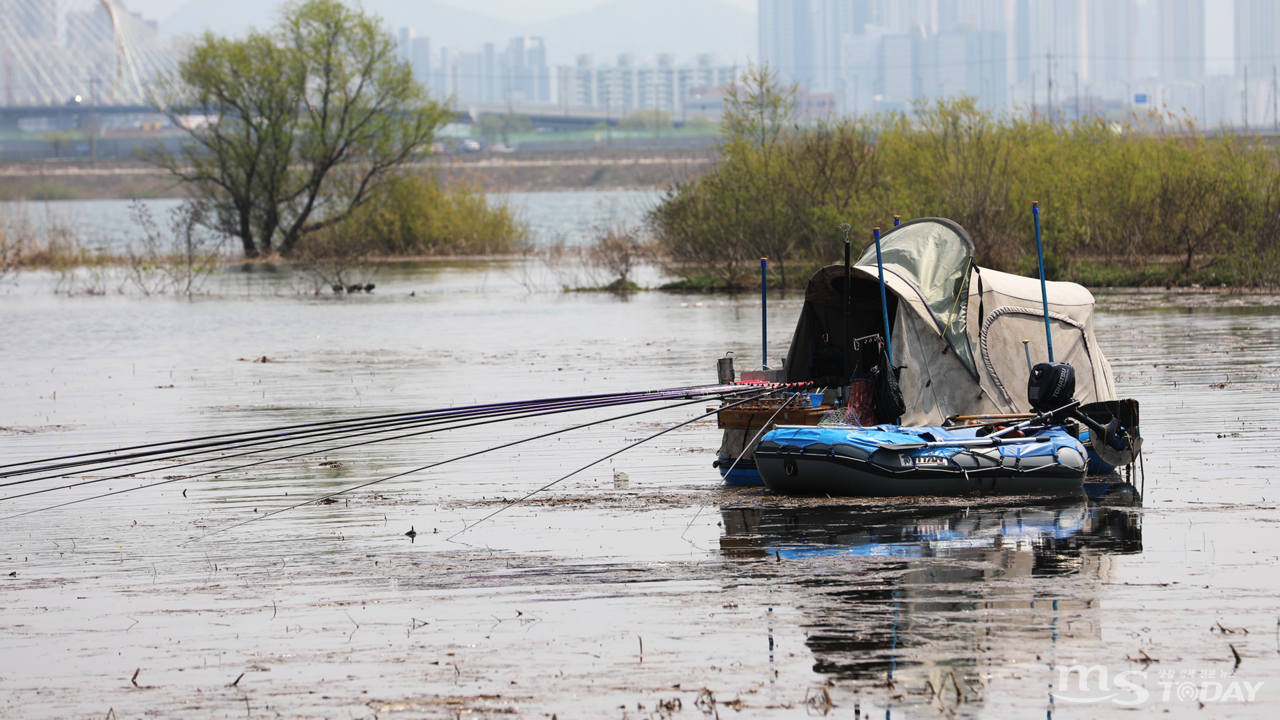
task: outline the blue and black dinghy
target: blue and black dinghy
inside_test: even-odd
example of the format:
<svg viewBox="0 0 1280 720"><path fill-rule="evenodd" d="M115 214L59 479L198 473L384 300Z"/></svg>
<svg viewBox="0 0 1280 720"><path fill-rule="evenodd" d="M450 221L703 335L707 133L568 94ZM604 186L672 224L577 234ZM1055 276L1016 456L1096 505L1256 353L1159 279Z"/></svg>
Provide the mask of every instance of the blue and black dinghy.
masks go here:
<svg viewBox="0 0 1280 720"><path fill-rule="evenodd" d="M1136 400L1118 400L1111 369L1093 332L1094 296L1082 286L1013 275L973 265L974 244L960 225L938 217L902 223L868 246L856 261L824 267L810 279L786 361L776 381L811 386L803 393L780 393L755 407L722 412L719 420L724 434L716 465L728 482L762 482L776 492L880 496L966 494L972 492L1048 493L1079 492L1090 474L1112 474L1133 462L1141 446Z"/></svg>

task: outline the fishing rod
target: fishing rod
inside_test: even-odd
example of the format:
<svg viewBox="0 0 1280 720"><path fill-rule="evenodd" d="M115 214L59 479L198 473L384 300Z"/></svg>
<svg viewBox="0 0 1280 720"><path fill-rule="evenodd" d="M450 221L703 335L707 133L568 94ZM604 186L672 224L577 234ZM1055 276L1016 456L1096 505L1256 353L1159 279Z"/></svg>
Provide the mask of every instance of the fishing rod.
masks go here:
<svg viewBox="0 0 1280 720"><path fill-rule="evenodd" d="M222 469L209 471L190 476L178 477L132 488L127 488L120 491L113 491L89 497L62 503L32 510L1 518L0 521L12 519L44 511L56 509L94 500L122 494L136 490L156 487L184 480L189 480L207 476L216 473L228 472L280 460L285 460L315 454L309 451L308 452L300 453L294 455L260 461ZM552 432L538 437L544 437L569 430L585 427L610 421L610 419L592 422L583 424L579 426L565 430ZM656 408L651 410L641 411L627 415L620 416L613 419L619 419L636 415L641 415L650 412L654 412L665 408ZM458 426L460 428L473 427L497 422L495 419L489 421L473 423L469 425ZM123 475L116 478L104 478L67 487L72 487L102 481L108 479L116 479L124 477L130 477L127 475ZM329 451L343 449L369 443L356 443L331 449ZM748 399L749 400L772 392L776 392L778 388L774 387L758 395ZM705 397L700 396L688 403L681 403L680 405L688 404L705 401ZM399 437L410 437L414 435L418 435L425 434L433 431L424 431L426 432L405 435ZM738 390L737 393L754 391L754 388ZM48 492L59 488L54 488L30 494L40 494L40 492ZM343 491L319 499L321 500L326 499L342 492ZM481 454L488 450L477 453L471 455ZM384 440L399 439L400 438L389 438ZM507 445L492 449L501 449ZM732 406L735 406L742 403L736 403ZM392 478L384 478L385 481ZM435 465L429 465L428 467L432 467ZM533 440L538 438L529 438ZM537 415L529 415L532 417Z"/></svg>
<svg viewBox="0 0 1280 720"><path fill-rule="evenodd" d="M1036 238L1040 282L1041 286L1047 346L1048 362L1054 364L1054 356L1050 327L1050 312L1047 297L1047 289L1045 277L1044 258L1041 236L1040 217L1038 201L1033 201L1032 208Z"/></svg>
<svg viewBox="0 0 1280 720"><path fill-rule="evenodd" d="M537 494L545 491L571 477L626 451L674 430L715 414L725 409L746 403L775 391L776 389L752 398L746 399L734 404L713 410L655 433L626 445L618 450L608 454L581 467L499 508L483 518L448 537L445 541L449 541L515 505L520 503ZM774 414L773 418L793 399L789 397ZM795 383L783 387L790 388L802 387L810 383Z"/></svg>
<svg viewBox="0 0 1280 720"><path fill-rule="evenodd" d="M658 400L668 397L682 397L687 395L686 389L671 389L658 394L650 392L601 396L600 400L581 401L575 398L566 398L553 401L533 401L501 410L484 410L480 408L469 408L446 415L433 415L418 419L374 422L328 429L315 429L241 440L234 440L107 458L99 460L84 460L8 473L8 477L32 474L36 472L65 470L75 467L82 468L81 473L90 471L87 466L99 466L118 460L128 460L103 467L92 468L94 472L170 460L218 451L272 444L286 438L313 435L332 436L366 428L382 426L380 430L370 432L386 432L405 427L449 422L457 419L515 414L533 409L595 407ZM67 473L0 483L0 488L65 477ZM706 396L725 392L716 386L708 386L702 391Z"/></svg>
<svg viewBox="0 0 1280 720"><path fill-rule="evenodd" d="M283 508L210 532L183 545L200 540L310 504L320 502L374 485L447 464L544 438L592 426L629 418L676 407L680 407L704 401L702 398L670 406L639 411L545 433L466 454L360 484ZM728 408L736 407L776 392L801 385L801 384L775 386L751 396L695 418L663 431L672 430ZM469 527L473 527L487 517Z"/></svg>
<svg viewBox="0 0 1280 720"><path fill-rule="evenodd" d="M320 431L307 431L290 435L294 437L317 434L328 437L368 428L382 426L377 430L373 430L359 435L387 432L406 427L436 424L469 418L510 415L535 409L545 410L558 408L566 410L663 399L667 397L682 397L686 395L669 392L664 395L640 394L631 397L587 402L567 401L552 403L530 404L505 410L484 412L475 410L447 415L430 416L422 419L368 423ZM177 448L159 453L140 453L141 458L93 469L100 471L153 463L212 452L273 444L285 438L272 436L264 439L255 439L251 442L240 442L232 441L213 444L212 448L203 445L186 448ZM105 464L117 459L125 459L138 456L121 456L101 460L83 461L56 466L49 466L12 475L25 474L43 470L64 470L70 468ZM66 477L67 472L40 478L32 478L0 484L1 488L44 480Z"/></svg>
<svg viewBox="0 0 1280 720"><path fill-rule="evenodd" d="M393 423L398 420L411 421L426 415L437 416L472 413L479 411L543 404L548 402L587 401L602 398L654 395L703 388L710 392L721 386L693 386L685 388L671 388L652 391L627 392L546 398L539 400L514 401L426 410L417 410L409 412L320 421L269 428L242 430L236 432L138 445L35 460L29 460L0 465L0 469L68 460L169 446L177 446L151 452L162 454L199 447L209 447L238 442L236 438L247 439L242 436L262 436L266 433L276 433L276 437L286 437L298 434L318 432L341 425L359 425L369 423ZM46 468L35 468L24 470L10 470L0 474L0 479L14 475L56 469L53 465ZM129 456L115 455L114 460L146 454L136 454Z"/></svg>
<svg viewBox="0 0 1280 720"><path fill-rule="evenodd" d="M885 341L890 367L894 364L890 329L890 325L888 316L883 264L881 248L881 236L880 227L875 227L873 233L876 249L877 264L879 275L879 285Z"/></svg>
<svg viewBox="0 0 1280 720"><path fill-rule="evenodd" d="M689 397L690 393L673 393L662 397L649 396L618 401L578 404L571 407L528 412L522 415L500 417L452 427L431 429L384 438L353 443L323 449L324 453L348 448L420 436L444 430L461 429L496 423L508 419L517 420L581 410ZM32 496L63 489L69 489L133 476L162 469L169 470L209 462L213 459L202 459L141 472L135 471L42 489L2 498L1 502ZM173 481L203 477L217 473L227 472L300 457L317 454L318 450L309 450L302 453L273 458L173 479ZM313 445L324 442L331 438L322 438L315 440L274 447L269 450L282 450ZM224 455L214 459L223 460L257 454L261 450L256 450L228 455ZM384 429L357 433L347 438L361 437L388 431ZM720 396L750 391L742 389L714 393ZM52 476L20 481L24 483L57 478L66 476ZM708 393L696 393L698 401L708 398ZM135 489L150 487L167 483L152 483Z"/></svg>

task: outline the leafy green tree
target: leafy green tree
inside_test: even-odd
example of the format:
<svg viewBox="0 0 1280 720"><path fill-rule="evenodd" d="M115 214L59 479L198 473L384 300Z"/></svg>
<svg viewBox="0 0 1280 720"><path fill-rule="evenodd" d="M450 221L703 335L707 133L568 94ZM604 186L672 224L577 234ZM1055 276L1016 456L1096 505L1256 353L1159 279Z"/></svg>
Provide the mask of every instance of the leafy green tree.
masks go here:
<svg viewBox="0 0 1280 720"><path fill-rule="evenodd" d="M480 116L476 124L476 128L485 142L491 144L495 141L497 137L504 134L505 124L501 116L490 114L485 114Z"/></svg>
<svg viewBox="0 0 1280 720"><path fill-rule="evenodd" d="M55 131L47 131L41 134L41 139L50 144L56 157L61 157L63 148L79 139L79 135L73 131L67 131L63 132Z"/></svg>
<svg viewBox="0 0 1280 720"><path fill-rule="evenodd" d="M397 56L395 40L377 18L333 0L299 0L285 5L278 25L267 31L252 30L239 40L206 33L194 42L174 72L160 79L152 88L151 101L188 135L179 153L172 155L159 146L143 155L190 186L193 195L206 207L209 227L240 239L247 257L292 252L305 236L338 223L365 204L388 179L393 170L430 145L437 130L448 120L449 109L429 98L424 88L413 80L410 65Z"/></svg>
<svg viewBox="0 0 1280 720"><path fill-rule="evenodd" d="M533 131L532 120L528 115L512 112L508 112L502 116L502 133L504 143L510 144L510 135L520 133L527 133Z"/></svg>
<svg viewBox="0 0 1280 720"><path fill-rule="evenodd" d="M655 131L672 129L673 125L671 117L668 112L656 109L636 110L625 116L618 121L618 127L622 129L639 130L651 130Z"/></svg>

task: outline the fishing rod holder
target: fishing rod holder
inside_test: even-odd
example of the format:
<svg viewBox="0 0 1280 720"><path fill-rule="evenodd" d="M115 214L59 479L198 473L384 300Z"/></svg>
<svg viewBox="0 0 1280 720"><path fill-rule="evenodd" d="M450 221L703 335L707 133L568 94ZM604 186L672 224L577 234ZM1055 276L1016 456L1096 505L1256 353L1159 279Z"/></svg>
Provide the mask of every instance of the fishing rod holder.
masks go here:
<svg viewBox="0 0 1280 720"><path fill-rule="evenodd" d="M875 333L862 337L852 339L852 347L855 352L860 349L861 344L874 341L881 345L885 343L882 335L878 333Z"/></svg>

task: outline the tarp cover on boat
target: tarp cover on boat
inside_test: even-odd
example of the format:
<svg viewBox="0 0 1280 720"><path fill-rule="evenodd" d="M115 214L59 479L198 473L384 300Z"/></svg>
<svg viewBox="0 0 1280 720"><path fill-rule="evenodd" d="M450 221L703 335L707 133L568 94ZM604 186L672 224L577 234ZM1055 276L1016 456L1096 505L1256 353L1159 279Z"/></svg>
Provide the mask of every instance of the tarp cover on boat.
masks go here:
<svg viewBox="0 0 1280 720"><path fill-rule="evenodd" d="M1048 361L1039 281L973 266L973 243L961 226L945 219L925 218L908 222L882 236L881 244L895 364L903 367L900 382L907 408L900 423L915 426L941 424L947 416L959 414L1028 412L1026 389L1028 371L1022 341L1027 340L1033 363ZM843 322L844 267L835 265L820 269L811 279L786 364L788 381L821 381L838 375L843 362ZM1111 370L1098 345L1092 326L1094 298L1088 290L1074 283L1048 282L1047 287L1055 361L1073 364L1077 375L1076 398L1084 402L1116 399ZM882 331L875 246L870 244L851 269L853 308L850 331L854 339ZM854 375L862 375L868 367L866 350L860 347L853 356Z"/></svg>

